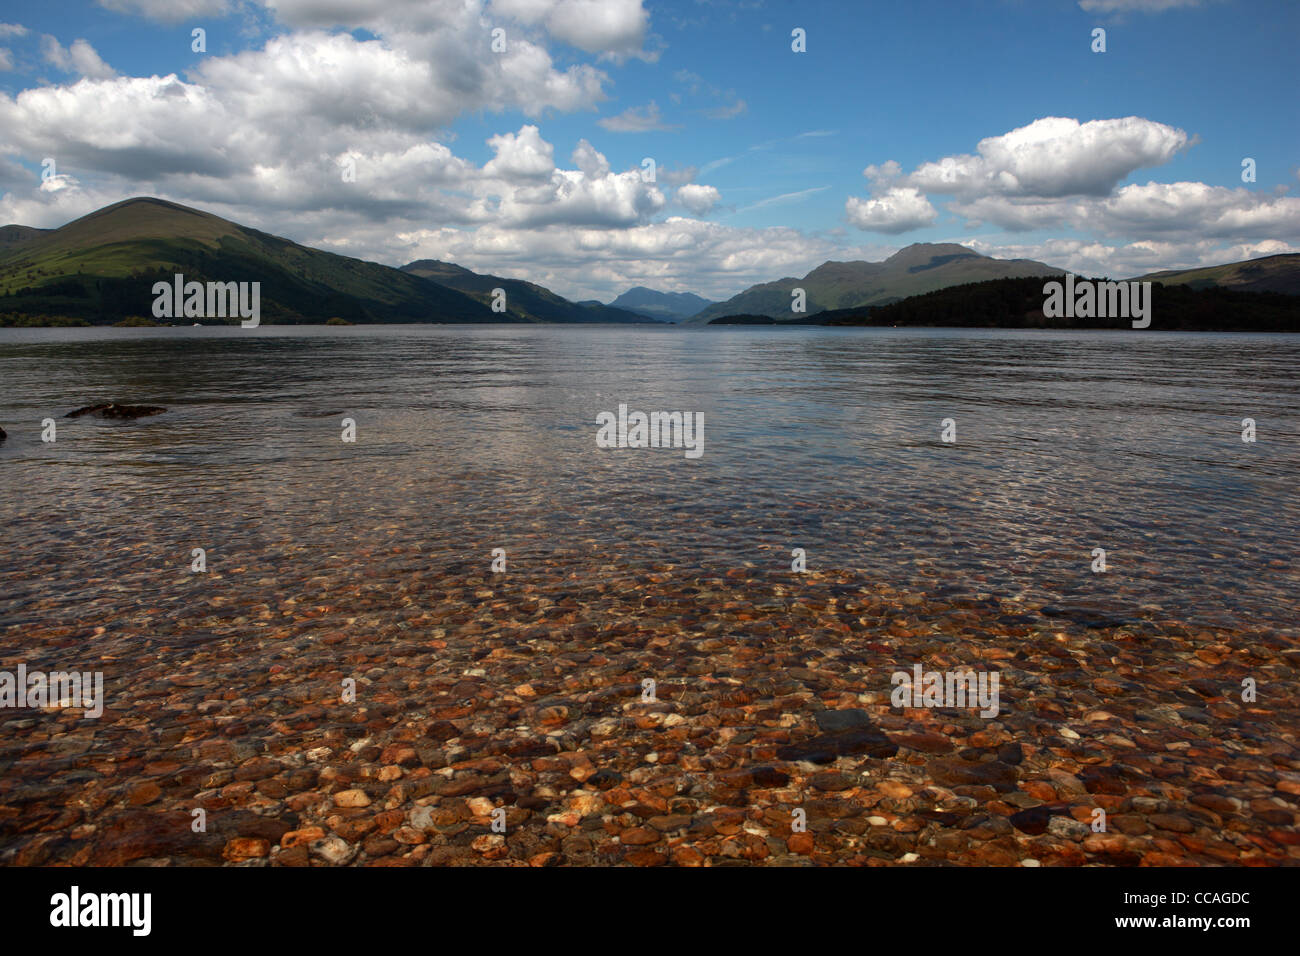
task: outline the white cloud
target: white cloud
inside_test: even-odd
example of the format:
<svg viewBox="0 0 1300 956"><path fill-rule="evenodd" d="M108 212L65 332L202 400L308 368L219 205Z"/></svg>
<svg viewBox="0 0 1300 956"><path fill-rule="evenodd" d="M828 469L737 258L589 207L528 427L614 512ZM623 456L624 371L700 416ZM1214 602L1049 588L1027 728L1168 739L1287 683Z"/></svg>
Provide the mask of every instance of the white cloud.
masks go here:
<svg viewBox="0 0 1300 956"><path fill-rule="evenodd" d="M483 170L489 175L508 179L521 178L548 178L555 168L553 145L541 139L538 127L527 124L516 133L507 133L491 137L487 142L495 151L495 157L487 163Z"/></svg>
<svg viewBox="0 0 1300 956"><path fill-rule="evenodd" d="M600 57L618 61L631 57L654 61L658 54L643 50L650 16L640 0L494 0L490 4L479 0L260 0L282 24L297 28L343 27L368 29L392 37L402 33L421 34L442 30L453 24L476 23L484 41L473 48L488 51L491 29L504 28L508 50L543 31L554 39Z"/></svg>
<svg viewBox="0 0 1300 956"><path fill-rule="evenodd" d="M860 229L890 234L896 234L920 228L932 224L937 218L937 211L925 196L913 187L892 187L876 197L864 200L858 197L849 197L846 203L846 214L850 222Z"/></svg>
<svg viewBox="0 0 1300 956"><path fill-rule="evenodd" d="M13 63L12 52L7 48L0 47L0 72L9 71L13 69Z"/></svg>
<svg viewBox="0 0 1300 956"><path fill-rule="evenodd" d="M747 104L745 100L741 99L737 99L729 104L712 108L705 111L705 115L710 119L719 120L731 119L744 114L747 110Z"/></svg>
<svg viewBox="0 0 1300 956"><path fill-rule="evenodd" d="M634 56L649 60L655 60L658 55L642 51L649 22L649 14L643 7L642 0L492 0L491 12L508 16L526 25L543 25L549 34L556 39L590 53L602 54L617 59Z"/></svg>
<svg viewBox="0 0 1300 956"><path fill-rule="evenodd" d="M1278 254L1300 253L1300 244L1274 240L1238 243L1226 243L1210 239L1193 239L1182 241L1143 240L1125 243L1109 244L1095 239L1077 238L1051 239L1036 243L1004 243L985 236L953 237L949 241L958 242L986 255L1002 258L1028 258L1071 271L1079 275L1127 278L1159 271L1196 268Z"/></svg>
<svg viewBox="0 0 1300 956"><path fill-rule="evenodd" d="M852 256L882 258L894 250L848 249L788 228L738 229L698 219L671 217L665 220L617 230L557 228L518 230L487 224L474 229L416 229L395 238L404 244L391 255L399 261L430 257L454 261L478 271L528 279L547 286L572 299L609 298L637 284L664 290L693 291L711 298L727 298L754 283L771 280L773 276L805 273L829 258Z"/></svg>
<svg viewBox="0 0 1300 956"><path fill-rule="evenodd" d="M1172 9L1202 6L1203 0L1079 0L1078 6L1085 11L1095 13L1120 13L1131 12L1154 13Z"/></svg>
<svg viewBox="0 0 1300 956"><path fill-rule="evenodd" d="M0 23L0 37L15 36L24 36L28 33L28 29L24 26L19 24Z"/></svg>
<svg viewBox="0 0 1300 956"><path fill-rule="evenodd" d="M643 108L631 107L618 115L601 118L598 122L601 127L612 132L640 132L669 130L675 128L664 123L657 103L653 101Z"/></svg>
<svg viewBox="0 0 1300 956"><path fill-rule="evenodd" d="M1170 232L1221 238L1242 238L1263 236L1300 238L1300 197L1259 193L1242 188L1216 187L1197 182L1149 183L1128 185L1104 201L1083 206L1080 218L1082 223L1110 234L1137 235Z"/></svg>
<svg viewBox="0 0 1300 956"><path fill-rule="evenodd" d="M495 208L495 220L507 226L534 228L560 224L592 228L625 228L642 223L665 206L665 197L654 184L644 182L638 170L612 174L606 158L583 139L574 151L573 161L579 168L575 170L554 169L545 184L517 186L506 191Z"/></svg>
<svg viewBox="0 0 1300 956"><path fill-rule="evenodd" d="M920 165L907 179L907 183L925 191L971 196L988 195L1054 197L1073 195L1105 195L1135 170L1166 163L1189 142L1185 131L1135 116L1116 119L1096 120L1081 124L1075 118L1045 117L1005 134L980 140L976 155L959 155Z"/></svg>
<svg viewBox="0 0 1300 956"><path fill-rule="evenodd" d="M1040 201L1007 199L999 196L982 197L967 203L953 203L949 208L974 224L989 222L1014 231L1068 227L1109 236L1148 236L1162 234L1180 234L1188 239L1201 236L1228 239L1251 240L1263 237L1300 237L1300 197L1255 192L1242 188L1229 189L1196 182L1129 184L1109 196Z"/></svg>
<svg viewBox="0 0 1300 956"><path fill-rule="evenodd" d="M118 13L131 14L150 19L169 23L173 23L201 16L223 16L231 11L228 0L96 0L101 7Z"/></svg>
<svg viewBox="0 0 1300 956"><path fill-rule="evenodd" d="M703 216L710 212L720 201L721 197L720 193L715 187L691 183L680 186L676 191L674 198L681 206L697 216Z"/></svg>
<svg viewBox="0 0 1300 956"><path fill-rule="evenodd" d="M77 39L66 50L56 38L47 34L42 36L41 41L42 54L46 61L64 72L77 74L93 79L104 79L116 76L116 72L106 63L85 39Z"/></svg>

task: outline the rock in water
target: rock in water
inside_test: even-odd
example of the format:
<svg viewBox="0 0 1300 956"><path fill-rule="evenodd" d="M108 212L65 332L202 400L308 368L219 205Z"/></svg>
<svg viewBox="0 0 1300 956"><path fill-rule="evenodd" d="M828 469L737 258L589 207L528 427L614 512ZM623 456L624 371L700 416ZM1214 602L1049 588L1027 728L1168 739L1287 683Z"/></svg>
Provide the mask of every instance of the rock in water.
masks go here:
<svg viewBox="0 0 1300 956"><path fill-rule="evenodd" d="M7 437L7 434L1 426L0 428L0 441L4 441Z"/></svg>
<svg viewBox="0 0 1300 956"><path fill-rule="evenodd" d="M139 405L120 405L116 403L102 403L97 405L85 406L66 414L64 418L76 418L89 414L95 414L107 419L133 419L155 415L165 412L166 408L161 406Z"/></svg>

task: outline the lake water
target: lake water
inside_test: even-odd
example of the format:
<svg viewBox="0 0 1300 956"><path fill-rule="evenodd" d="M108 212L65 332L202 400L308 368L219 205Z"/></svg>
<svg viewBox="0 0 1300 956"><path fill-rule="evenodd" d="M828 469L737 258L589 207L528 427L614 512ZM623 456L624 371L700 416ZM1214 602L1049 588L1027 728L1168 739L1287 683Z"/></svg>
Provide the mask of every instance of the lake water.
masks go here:
<svg viewBox="0 0 1300 956"><path fill-rule="evenodd" d="M36 705L0 714L0 864L517 864L944 863L1011 865L1283 863L1296 860L1297 592L1300 337L939 330L414 327L0 331L0 508L0 674L77 670L102 675L102 709ZM598 448L597 416L617 409L702 413L704 451ZM895 684L922 668L1001 680L992 710L895 702ZM167 406L166 413L128 423L61 416L106 401ZM1101 808L1115 819L1105 835L1085 826ZM488 812L507 812L508 835L493 834ZM792 831L793 808L807 809L807 834ZM210 814L206 832L191 829L194 807ZM1258 441L1242 442L1242 418L1255 420ZM56 421L57 441L40 440L44 418ZM495 548L506 552L506 573L490 570ZM205 550L206 571L191 573L193 550Z"/></svg>
<svg viewBox="0 0 1300 956"><path fill-rule="evenodd" d="M10 437L0 448L0 500L6 517L0 583L0 624L12 627L148 619L153 630L178 628L191 599L190 550L203 547L212 571L229 577L223 599L236 607L265 604L268 578L284 594L323 574L353 576L379 590L420 571L486 572L492 548L504 548L515 579L563 570L569 581L615 581L650 567L716 573L743 567L789 572L792 548L804 548L809 571L846 571L930 598L990 596L1062 625L1203 626L1296 633L1297 551L1300 544L1300 336L966 330L391 326L341 328L0 330L0 422ZM622 404L633 410L703 412L705 452L695 461L672 449L599 449L595 417ZM166 405L166 414L129 423L62 419L71 408L102 401ZM46 416L58 422L57 442L39 440ZM1257 422L1258 441L1242 442L1243 418ZM955 420L956 443L940 441L944 418ZM1107 572L1092 572L1094 548L1105 548ZM341 441L343 418L356 421L356 442Z"/></svg>

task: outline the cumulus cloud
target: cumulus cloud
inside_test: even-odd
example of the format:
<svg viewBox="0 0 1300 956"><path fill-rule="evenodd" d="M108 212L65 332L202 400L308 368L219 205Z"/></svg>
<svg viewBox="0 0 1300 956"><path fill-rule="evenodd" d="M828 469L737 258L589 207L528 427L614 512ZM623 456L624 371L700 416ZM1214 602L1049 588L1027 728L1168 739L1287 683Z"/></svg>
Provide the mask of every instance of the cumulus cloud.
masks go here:
<svg viewBox="0 0 1300 956"><path fill-rule="evenodd" d="M403 262L418 258L438 258L457 262L479 271L528 279L557 290L571 298L609 298L636 284L666 290L694 291L712 298L725 298L776 275L803 274L830 258L849 256L882 258L894 250L848 248L787 228L740 229L698 219L675 217L618 230L555 228L516 230L488 224L473 230L456 229L416 230L395 237L405 245L394 255Z"/></svg>
<svg viewBox="0 0 1300 956"><path fill-rule="evenodd" d="M527 124L516 133L508 133L491 137L487 142L495 151L495 157L485 165L484 171L489 175L505 178L548 178L555 168L553 145L541 139L538 127Z"/></svg>
<svg viewBox="0 0 1300 956"><path fill-rule="evenodd" d="M937 217L925 192L951 195L947 209L964 218L970 228L991 224L1015 232L1066 228L1107 237L1157 236L1188 242L1201 238L1245 242L1300 237L1300 198L1190 182L1118 185L1137 169L1166 163L1190 143L1185 131L1148 119L1134 116L1081 123L1072 118L1046 117L1009 132L980 140L975 153L950 156L921 164L908 175L895 160L867 166L863 172L873 186L873 199L849 198L846 208L849 220L862 229L897 233L933 223Z"/></svg>
<svg viewBox="0 0 1300 956"><path fill-rule="evenodd" d="M1067 227L1090 230L1108 236L1146 235L1176 233L1189 237L1247 238L1265 236L1300 236L1300 198L1260 193L1241 188L1217 187L1198 182L1130 184L1103 198L1084 197L1064 200L1026 201L993 196L950 205L950 209L965 217L970 224L989 222L1014 231Z"/></svg>
<svg viewBox="0 0 1300 956"><path fill-rule="evenodd" d="M510 189L502 195L496 209L496 220L507 226L530 228L561 224L593 228L624 228L644 222L666 204L665 196L654 184L644 182L639 170L612 173L607 158L583 139L575 149L572 160L579 167L573 170L553 169L546 184L527 185Z"/></svg>
<svg viewBox="0 0 1300 956"><path fill-rule="evenodd" d="M683 207L697 216L703 216L710 212L720 201L721 197L720 193L715 187L691 183L680 186L676 191L674 198Z"/></svg>
<svg viewBox="0 0 1300 956"><path fill-rule="evenodd" d="M642 51L650 18L641 0L492 0L491 12L508 16L526 25L542 25L552 37L586 52L601 54L616 59L634 56L649 60L657 59L657 54Z"/></svg>
<svg viewBox="0 0 1300 956"><path fill-rule="evenodd" d="M930 225L937 219L937 211L927 198L914 187L893 187L868 200L850 196L846 203L846 214L850 222L861 229L889 234L897 234Z"/></svg>
<svg viewBox="0 0 1300 956"><path fill-rule="evenodd" d="M653 61L658 54L643 50L650 18L641 0L493 0L489 4L479 0L260 0L282 24L297 28L363 28L391 37L404 33L422 35L472 20L487 38L493 28L504 29L508 50L520 42L535 41L541 33L585 52L616 61L632 57ZM485 42L481 49L490 50Z"/></svg>
<svg viewBox="0 0 1300 956"><path fill-rule="evenodd" d="M1171 241L1143 240L1110 244L1096 239L1080 238L1062 238L1022 244L1000 242L983 236L950 238L983 254L1003 258L1023 258L1037 260L1081 275L1129 278L1160 271L1197 268L1273 255L1300 253L1300 244L1276 240L1230 243L1209 239Z"/></svg>
<svg viewBox="0 0 1300 956"><path fill-rule="evenodd" d="M1118 119L1095 120L1082 124L1074 118L1046 117L1002 135L980 140L976 154L951 156L921 165L907 179L907 183L925 191L965 196L986 195L1050 197L1073 195L1105 195L1135 170L1167 163L1189 141L1185 131L1139 117L1132 116Z"/></svg>
<svg viewBox="0 0 1300 956"><path fill-rule="evenodd" d="M54 36L43 35L41 41L42 54L45 60L64 72L77 74L94 79L103 79L117 76L116 72L106 63L85 39L77 39L66 50Z"/></svg>
<svg viewBox="0 0 1300 956"><path fill-rule="evenodd" d="M1080 222L1111 234L1140 234L1170 232L1225 238L1268 235L1300 239L1300 197L1257 193L1243 188L1216 187L1197 182L1149 183L1143 185L1133 184L1120 189L1113 197L1083 206L1079 215Z"/></svg>
<svg viewBox="0 0 1300 956"><path fill-rule="evenodd" d="M24 36L29 32L25 26L18 24L0 23L0 37L15 36Z"/></svg>

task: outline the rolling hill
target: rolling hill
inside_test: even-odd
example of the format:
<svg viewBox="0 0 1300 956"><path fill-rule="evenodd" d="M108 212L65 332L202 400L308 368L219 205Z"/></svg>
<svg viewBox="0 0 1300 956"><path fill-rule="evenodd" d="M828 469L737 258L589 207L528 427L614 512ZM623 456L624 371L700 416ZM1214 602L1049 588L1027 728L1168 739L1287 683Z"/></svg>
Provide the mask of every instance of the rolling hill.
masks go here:
<svg viewBox="0 0 1300 956"><path fill-rule="evenodd" d="M153 283L183 272L188 281L261 281L261 307L263 323L321 322L335 316L351 322L481 322L510 321L469 296L394 268L313 249L186 206L153 198L134 198L106 207L64 226L0 246L0 315L71 317L106 325L132 316L151 317Z"/></svg>
<svg viewBox="0 0 1300 956"><path fill-rule="evenodd" d="M641 314L592 302L572 302L539 285L525 281L477 273L455 264L436 260L419 260L400 267L403 273L421 277L458 291L490 307L495 289L503 289L508 313L523 321L565 323L605 322L624 323L642 323L656 320Z"/></svg>
<svg viewBox="0 0 1300 956"><path fill-rule="evenodd" d="M777 318L791 318L792 289L803 288L806 296L806 314L884 304L955 285L1000 278L1060 275L1065 271L1030 259L1002 260L982 255L958 244L920 244L908 246L882 262L849 261L843 262L828 261L801 278L787 278L756 285L726 301L708 307L688 320L693 324L735 314L765 315Z"/></svg>
<svg viewBox="0 0 1300 956"><path fill-rule="evenodd" d="M0 227L0 250L37 238L50 230L41 229L16 224Z"/></svg>
<svg viewBox="0 0 1300 956"><path fill-rule="evenodd" d="M1171 285L1185 285L1195 288L1217 287L1239 291L1283 293L1300 296L1300 254L1282 254L1197 269L1156 272L1141 277L1141 279Z"/></svg>

